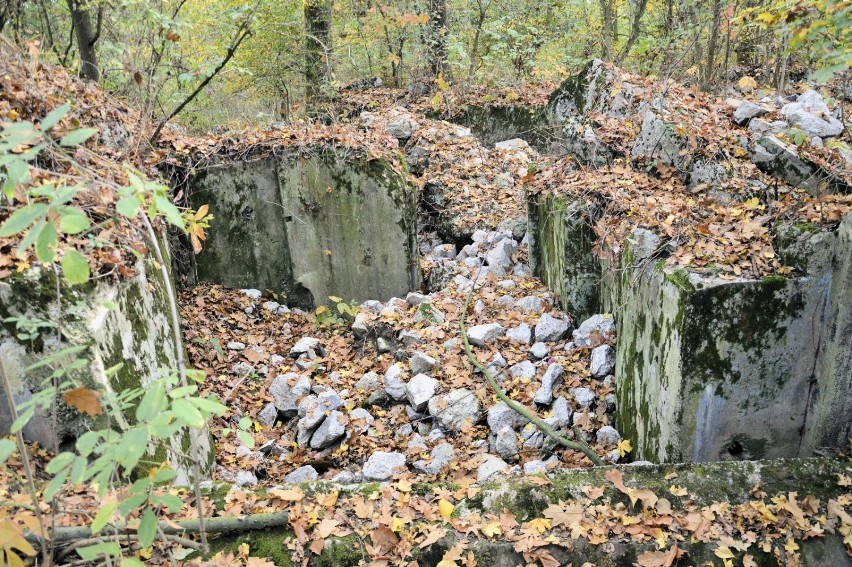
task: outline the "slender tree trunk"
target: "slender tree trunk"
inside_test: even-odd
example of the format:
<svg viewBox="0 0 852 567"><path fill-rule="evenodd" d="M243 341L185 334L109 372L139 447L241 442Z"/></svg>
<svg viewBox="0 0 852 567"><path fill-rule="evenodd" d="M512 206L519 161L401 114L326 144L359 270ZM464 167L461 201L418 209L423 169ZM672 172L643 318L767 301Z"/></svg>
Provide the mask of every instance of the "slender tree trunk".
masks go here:
<svg viewBox="0 0 852 567"><path fill-rule="evenodd" d="M601 12L602 24L602 58L605 60L611 60L612 45L613 39L612 35L613 25L613 6L614 0L599 0Z"/></svg>
<svg viewBox="0 0 852 567"><path fill-rule="evenodd" d="M706 64L701 83L702 90L707 90L712 82L715 74L715 63L720 25L721 11L721 0L713 0L712 11L713 9L713 16L707 50Z"/></svg>
<svg viewBox="0 0 852 567"><path fill-rule="evenodd" d="M312 101L323 95L331 78L331 34L332 4L331 0L306 0L304 7L306 38L305 69L306 91L306 98L309 109Z"/></svg>
<svg viewBox="0 0 852 567"><path fill-rule="evenodd" d="M626 43L616 59L616 64L621 65L628 55L633 45L639 37L641 20L645 12L647 6L648 0L638 0L631 21L630 33Z"/></svg>
<svg viewBox="0 0 852 567"><path fill-rule="evenodd" d="M67 0L71 16L72 25L76 38L80 55L80 76L87 80L98 82L100 76L100 72L97 61L96 44L100 36L101 20L101 10L98 11L97 24L93 27L91 16L92 10L88 4L87 0Z"/></svg>
<svg viewBox="0 0 852 567"><path fill-rule="evenodd" d="M479 47L480 36L486 19L487 11L491 4L491 0L484 2L481 0L476 0L478 8L478 18L470 54L470 65L468 73L468 80L472 81L476 71L476 59Z"/></svg>
<svg viewBox="0 0 852 567"><path fill-rule="evenodd" d="M431 74L434 79L441 75L446 80L452 79L447 50L447 37L448 33L447 20L447 5L446 0L428 0L428 9L429 21L426 30L426 46Z"/></svg>

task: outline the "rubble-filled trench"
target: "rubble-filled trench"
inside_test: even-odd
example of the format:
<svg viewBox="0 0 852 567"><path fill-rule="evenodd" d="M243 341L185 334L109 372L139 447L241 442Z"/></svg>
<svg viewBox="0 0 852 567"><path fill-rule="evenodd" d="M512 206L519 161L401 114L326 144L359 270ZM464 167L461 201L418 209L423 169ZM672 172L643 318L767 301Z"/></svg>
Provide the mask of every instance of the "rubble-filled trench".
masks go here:
<svg viewBox="0 0 852 567"><path fill-rule="evenodd" d="M676 195L684 185L710 194L712 212L742 204L755 225L797 219L783 211L769 222L755 213L776 203L754 199L766 174L793 184L788 164L730 157L725 170L701 159L673 166L688 173L681 182L664 161L682 156L673 141L641 141L668 131L650 118L638 122L633 155L652 158L653 175L618 163L624 132L606 121L625 116L640 90L621 85L626 101L596 63L565 84L536 115L550 115L549 148L571 158L539 155L524 139L510 139L486 148L469 129L396 106L361 112L356 123L366 131L384 131L398 140L419 195L417 227L423 286L402 296L354 302L333 295L313 312L299 309L271 289L235 289L204 281L182 292L182 313L190 360L208 373L208 385L225 399L231 412L212 428L217 447L215 479L256 495L288 483L305 483L309 492L329 481L357 500L362 489L379 499L406 497L397 487L417 483L426 491L458 486L453 499L468 507L474 496L457 494L473 484L492 488L515 476L519 490L543 508L562 501L543 488L593 464L582 452L563 447L503 401L466 356L459 324L465 312L469 338L477 357L507 394L570 439L585 442L607 463L655 468L646 460L728 460L707 476L725 475L734 491L747 491L761 476L738 477L738 460L811 455L817 443L796 441L806 426L788 425L794 433L772 429L789 393L748 385L779 363L748 352L735 362L734 385L743 372L744 400L760 409L752 416L744 405L681 435L693 382L676 383L680 372L696 381L709 378L700 365L667 367L666 341L679 341L684 307L670 313L655 303L658 283L641 270L657 270L674 291L701 289L744 282L743 268L772 289L789 280L793 305L827 285L825 276L809 279L806 264L793 262L786 250L809 249L800 239L782 245L756 228L757 237L733 239L731 246L745 246L732 263L719 269L706 257L692 266L675 247L681 234L664 244L652 231L665 236L673 217L671 204L661 203L662 222L638 214L632 233L614 225L612 213L621 203L596 185L636 188L622 196L657 214L643 190L653 185ZM796 212L831 246L820 253L829 280L840 282L848 271L848 239L838 222L851 206L843 191L849 175L810 153L807 176L825 175L842 193L815 204L804 190L793 189ZM830 452L848 450L838 431L848 429L849 412L836 395L847 389L842 375L849 362L843 354L844 287L835 283L832 299L818 307L837 320L827 356L815 351L811 364L828 366L819 380L832 400L813 410L831 431ZM650 548L630 544L612 549L606 559L595 550L581 548L568 555L521 555L525 561L592 561L598 564L629 565L643 552L647 565L673 565L681 555L649 558ZM364 545L332 536L313 551L319 564L357 564ZM809 565L849 561L829 544L794 556ZM532 520L522 495L482 511L494 518L503 508ZM565 89L586 89L580 105L568 119L552 115L564 111ZM458 548L453 539L433 557L414 554L422 564L435 564ZM768 337L795 327L795 340L807 338L792 313L793 322L765 329ZM584 181L588 166L598 169L577 196L559 186ZM687 546L694 559L725 557ZM713 490L709 481L689 494L698 500ZM654 316L671 317L662 340ZM700 335L706 325L695 319L684 334ZM649 242L636 244L636 226L646 226ZM773 293L751 307L776 309ZM698 478L708 471L704 465L681 465ZM252 541L263 548L280 540L272 534ZM737 349L719 345L721 363ZM231 496L222 505L252 509ZM630 376L629 388L617 393L621 375ZM374 531L371 556L382 556ZM760 562L783 556L765 549ZM507 553L486 544L484 555ZM779 342L779 359L792 353ZM690 449L696 438L710 449ZM394 482L377 493L374 482ZM502 130L489 123L486 137ZM696 235L678 242L694 247ZM798 403L815 403L798 392ZM697 360L694 347L682 356ZM633 484L646 486L639 471ZM631 342L619 349L619 335ZM600 95L609 89L616 101Z"/></svg>

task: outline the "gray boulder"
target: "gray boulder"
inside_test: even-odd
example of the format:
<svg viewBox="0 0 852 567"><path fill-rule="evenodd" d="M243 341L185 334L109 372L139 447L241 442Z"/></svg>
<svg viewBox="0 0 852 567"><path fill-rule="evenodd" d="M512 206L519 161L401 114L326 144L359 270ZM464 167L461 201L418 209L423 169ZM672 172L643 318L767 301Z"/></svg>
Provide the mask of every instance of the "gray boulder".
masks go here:
<svg viewBox="0 0 852 567"><path fill-rule="evenodd" d="M477 325L468 329L468 339L471 344L477 346L482 346L497 339L499 337L505 335L505 330L499 323L493 323L489 324Z"/></svg>
<svg viewBox="0 0 852 567"><path fill-rule="evenodd" d="M530 361L526 360L509 367L509 371L511 378L524 377L532 379L537 373L536 367Z"/></svg>
<svg viewBox="0 0 852 567"><path fill-rule="evenodd" d="M385 392L392 398L397 401L405 400L406 394L405 382L402 379L403 370L399 364L394 364L389 367L384 376Z"/></svg>
<svg viewBox="0 0 852 567"><path fill-rule="evenodd" d="M831 114L830 110L819 93L813 90L809 90L798 97L796 102L789 103L782 107L781 112L785 117L790 125L797 127L809 137L817 136L821 138L838 136L843 130L843 124Z"/></svg>
<svg viewBox="0 0 852 567"><path fill-rule="evenodd" d="M314 449L321 450L331 446L342 437L346 434L346 426L350 420L341 412L333 409L328 415L314 433L310 441L310 446Z"/></svg>
<svg viewBox="0 0 852 567"><path fill-rule="evenodd" d="M362 472L363 479L366 481L385 481L395 474L404 470L406 463L405 455L397 452L393 452L375 451L368 459L365 463Z"/></svg>
<svg viewBox="0 0 852 567"><path fill-rule="evenodd" d="M543 405L551 405L554 395L553 390L562 383L564 372L564 368L559 364L555 363L549 365L542 379L542 385L536 393L534 397L534 402Z"/></svg>
<svg viewBox="0 0 852 567"><path fill-rule="evenodd" d="M507 330L506 335L512 342L520 342L525 344L529 344L532 337L532 333L530 328L525 322L513 328Z"/></svg>
<svg viewBox="0 0 852 567"><path fill-rule="evenodd" d="M608 314L596 314L582 322L579 328L575 329L572 334L573 342L575 346L592 346L592 336L594 332L599 337L601 341L606 342L615 335L616 329L614 320L612 316Z"/></svg>
<svg viewBox="0 0 852 567"><path fill-rule="evenodd" d="M317 351L320 347L320 340L312 337L303 337L290 349L289 353L291 357L296 358L311 351Z"/></svg>
<svg viewBox="0 0 852 567"><path fill-rule="evenodd" d="M401 140L407 139L411 137L418 126L417 122L408 117L401 117L386 124L386 129L391 136Z"/></svg>
<svg viewBox="0 0 852 567"><path fill-rule="evenodd" d="M487 422L492 433L496 434L502 429L507 426L514 428L520 427L528 423L528 419L511 408L504 402L499 402L488 409L487 416Z"/></svg>
<svg viewBox="0 0 852 567"><path fill-rule="evenodd" d="M549 349L544 342L537 342L530 348L530 355L535 359L539 360L547 357L549 353Z"/></svg>
<svg viewBox="0 0 852 567"><path fill-rule="evenodd" d="M269 394L273 397L275 406L283 419L288 419L298 415L296 400L302 396L294 392L289 385L289 378L293 374L284 374L276 377L273 381L268 390Z"/></svg>
<svg viewBox="0 0 852 567"><path fill-rule="evenodd" d="M553 401L552 408L555 421L554 426L557 428L568 428L571 424L571 409L566 398L560 396Z"/></svg>
<svg viewBox="0 0 852 567"><path fill-rule="evenodd" d="M590 408L594 403L596 399L594 392L587 388L583 387L579 387L577 388L571 388L570 392L578 407L582 409Z"/></svg>
<svg viewBox="0 0 852 567"><path fill-rule="evenodd" d="M437 363L437 360L419 351L414 352L409 361L409 366L412 374L420 374L429 372Z"/></svg>
<svg viewBox="0 0 852 567"><path fill-rule="evenodd" d="M605 426L597 431L596 436L597 443L603 445L615 445L620 442L622 438L619 432L614 428L610 426Z"/></svg>
<svg viewBox="0 0 852 567"><path fill-rule="evenodd" d="M284 481L287 483L295 484L299 483L312 481L318 479L319 475L313 466L308 465L297 468L285 476Z"/></svg>
<svg viewBox="0 0 852 567"><path fill-rule="evenodd" d="M502 239L491 248L486 254L485 258L490 271L499 277L509 274L513 264L512 255L517 245L510 239Z"/></svg>
<svg viewBox="0 0 852 567"><path fill-rule="evenodd" d="M420 373L412 378L405 387L406 395L409 402L416 411L421 412L426 408L428 402L435 394L438 383L436 380L425 374Z"/></svg>
<svg viewBox="0 0 852 567"><path fill-rule="evenodd" d="M274 403L270 402L264 406L264 408L258 413L257 418L258 423L265 427L272 427L278 419L278 409Z"/></svg>
<svg viewBox="0 0 852 567"><path fill-rule="evenodd" d="M467 425L473 425L479 420L480 404L473 391L463 388L451 391L447 394L436 396L430 399L427 405L429 413L444 430L461 430Z"/></svg>
<svg viewBox="0 0 852 567"><path fill-rule="evenodd" d="M528 314L532 314L541 313L545 308L545 304L544 300L536 296L527 296L518 300L515 304L516 309Z"/></svg>
<svg viewBox="0 0 852 567"><path fill-rule="evenodd" d="M545 313L539 320L535 328L535 340L545 342L554 342L558 341L565 336L569 329L569 323L567 319L555 318L549 314Z"/></svg>
<svg viewBox="0 0 852 567"><path fill-rule="evenodd" d="M485 482L501 473L506 473L510 466L502 459L494 455L488 454L484 454L477 471L477 482L481 483Z"/></svg>
<svg viewBox="0 0 852 567"><path fill-rule="evenodd" d="M615 350L607 344L603 344L593 349L591 353L590 368L590 373L597 378L602 378L613 372L615 364L616 356Z"/></svg>
<svg viewBox="0 0 852 567"><path fill-rule="evenodd" d="M758 117L770 112L770 109L764 106L745 100L747 101L742 101L735 111L733 116L735 122L739 125L744 125L749 122L752 118Z"/></svg>
<svg viewBox="0 0 852 567"><path fill-rule="evenodd" d="M517 436L513 428L507 425L500 429L496 434L495 445L495 449L500 456L505 459L513 458L518 455L519 449Z"/></svg>
<svg viewBox="0 0 852 567"><path fill-rule="evenodd" d="M352 428L362 432L366 431L374 422L374 418L365 408L354 408L349 414L349 423Z"/></svg>
<svg viewBox="0 0 852 567"><path fill-rule="evenodd" d="M450 443L444 442L433 448L430 453L430 459L428 462L422 459L415 461L412 466L416 471L426 474L433 475L438 474L449 465L455 457L454 447Z"/></svg>
<svg viewBox="0 0 852 567"><path fill-rule="evenodd" d="M360 390L373 391L380 387L380 379L377 373L371 371L364 374L355 384L355 388Z"/></svg>

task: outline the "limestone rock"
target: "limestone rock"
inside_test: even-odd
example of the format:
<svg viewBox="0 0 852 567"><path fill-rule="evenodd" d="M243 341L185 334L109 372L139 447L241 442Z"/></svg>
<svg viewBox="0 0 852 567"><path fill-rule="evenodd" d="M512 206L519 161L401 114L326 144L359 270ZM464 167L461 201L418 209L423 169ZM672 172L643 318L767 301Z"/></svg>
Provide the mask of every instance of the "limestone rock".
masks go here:
<svg viewBox="0 0 852 567"><path fill-rule="evenodd" d="M813 90L809 90L798 97L797 101L787 104L781 109L781 113L786 117L788 123L799 128L809 137L817 136L821 138L838 136L843 130L843 124L831 114L830 110L819 93Z"/></svg>
<svg viewBox="0 0 852 567"><path fill-rule="evenodd" d="M288 374L276 376L268 390L269 394L273 397L275 406L283 419L288 419L294 417L298 414L296 402L300 396L293 392L288 383Z"/></svg>
<svg viewBox="0 0 852 567"><path fill-rule="evenodd" d="M608 345L604 344L593 349L591 353L590 372L595 378L602 378L611 373L614 369L616 357L615 349Z"/></svg>
<svg viewBox="0 0 852 567"><path fill-rule="evenodd" d="M524 313L531 314L541 313L545 308L545 301L536 296L528 296L518 300L515 304L516 308Z"/></svg>
<svg viewBox="0 0 852 567"><path fill-rule="evenodd" d="M555 342L561 339L568 332L569 326L568 320L554 317L549 314L545 313L539 320L535 328L535 340L545 342Z"/></svg>
<svg viewBox="0 0 852 567"><path fill-rule="evenodd" d="M406 464L405 454L394 452L375 451L368 459L365 463L362 472L363 479L366 481L383 481L387 480L397 472L402 472Z"/></svg>
<svg viewBox="0 0 852 567"><path fill-rule="evenodd" d="M494 341L499 337L505 335L505 330L499 323L492 323L490 324L476 325L468 329L468 339L471 344L477 346L483 346L488 343Z"/></svg>
<svg viewBox="0 0 852 567"><path fill-rule="evenodd" d="M312 481L318 479L319 475L315 468L309 464L295 469L284 477L284 482L294 484Z"/></svg>
<svg viewBox="0 0 852 567"><path fill-rule="evenodd" d="M526 360L509 367L510 376L513 378L521 377L532 378L537 374L536 367L530 361Z"/></svg>
<svg viewBox="0 0 852 567"><path fill-rule="evenodd" d="M500 402L490 407L487 413L487 422L492 433L496 434L502 429L507 426L514 428L520 427L528 423L528 419L511 408L504 402Z"/></svg>
<svg viewBox="0 0 852 567"><path fill-rule="evenodd" d="M733 116L736 123L740 125L743 125L747 123L753 118L761 116L769 112L770 109L747 100L746 101L742 101L735 111Z"/></svg>
<svg viewBox="0 0 852 567"><path fill-rule="evenodd" d="M570 392L578 407L582 409L590 408L594 403L596 399L594 392L587 388L583 387L579 387L577 388L571 388Z"/></svg>
<svg viewBox="0 0 852 567"><path fill-rule="evenodd" d="M429 414L435 419L439 426L447 430L460 430L466 426L475 424L479 420L480 404L473 391L463 388L451 391L447 394L436 396L430 399L428 403Z"/></svg>
<svg viewBox="0 0 852 567"><path fill-rule="evenodd" d="M316 352L321 347L319 339L311 337L303 337L293 346L289 352L290 356L297 359L300 355L305 354L312 350Z"/></svg>
<svg viewBox="0 0 852 567"><path fill-rule="evenodd" d="M389 134L398 139L403 140L411 137L418 126L417 122L408 117L403 117L387 123L386 128Z"/></svg>
<svg viewBox="0 0 852 567"><path fill-rule="evenodd" d="M507 472L510 466L502 459L494 455L488 454L484 454L481 462L478 468L477 475L477 483L484 483L498 474Z"/></svg>
<svg viewBox="0 0 852 567"><path fill-rule="evenodd" d="M414 462L412 466L416 470L422 473L432 475L439 474L445 468L446 468L455 457L454 447L450 443L444 442L434 447L430 453L430 459L428 462L421 459Z"/></svg>
<svg viewBox="0 0 852 567"><path fill-rule="evenodd" d="M274 403L270 402L264 406L264 408L258 413L257 418L258 423L265 427L272 427L278 419L278 409Z"/></svg>
<svg viewBox="0 0 852 567"><path fill-rule="evenodd" d="M385 392L392 398L398 402L406 398L406 388L402 376L403 371L401 366L398 364L394 364L389 367L384 376Z"/></svg>
<svg viewBox="0 0 852 567"><path fill-rule="evenodd" d="M423 411L426 407L428 402L435 394L438 383L436 380L425 374L420 373L412 378L405 387L406 395L409 402L414 409L419 412Z"/></svg>
<svg viewBox="0 0 852 567"><path fill-rule="evenodd" d="M622 438L619 432L614 428L610 426L604 426L596 432L596 439L598 444L605 445L615 445L620 442Z"/></svg>
<svg viewBox="0 0 852 567"><path fill-rule="evenodd" d="M364 374L355 384L355 388L360 390L373 391L380 387L380 379L377 373L371 371Z"/></svg>
<svg viewBox="0 0 852 567"><path fill-rule="evenodd" d="M525 323L521 323L521 324L506 331L506 335L511 341L524 343L527 344L531 341L532 335L530 327Z"/></svg>
<svg viewBox="0 0 852 567"><path fill-rule="evenodd" d="M560 364L552 363L547 369L542 379L542 385L536 393L534 397L534 402L538 404L549 405L552 403L554 395L553 391L562 381L564 370Z"/></svg>
<svg viewBox="0 0 852 567"><path fill-rule="evenodd" d="M537 342L530 348L530 355L535 359L539 360L547 357L549 353L549 349L544 342Z"/></svg>
<svg viewBox="0 0 852 567"><path fill-rule="evenodd" d="M514 458L519 452L517 436L515 432L509 425L503 427L496 433L495 450L505 459Z"/></svg>
<svg viewBox="0 0 852 567"><path fill-rule="evenodd" d="M560 396L553 401L552 408L554 415L556 428L568 428L571 424L572 413L566 398Z"/></svg>
<svg viewBox="0 0 852 567"><path fill-rule="evenodd" d="M349 423L352 428L362 432L366 431L374 423L375 419L370 413L370 412L363 408L354 408L349 414Z"/></svg>
<svg viewBox="0 0 852 567"><path fill-rule="evenodd" d="M445 315L433 305L428 302L422 302L418 307L413 320L414 323L429 322L441 325L445 322Z"/></svg>
<svg viewBox="0 0 852 567"><path fill-rule="evenodd" d="M511 239L502 239L489 250L486 254L486 261L491 272L498 276L503 276L510 272L513 264L512 257L515 248L514 243Z"/></svg>
<svg viewBox="0 0 852 567"><path fill-rule="evenodd" d="M582 322L579 328L575 329L572 334L573 342L575 346L592 346L592 335L595 334L598 338L598 345L601 341L605 342L615 335L616 329L614 320L612 316L608 314L596 314Z"/></svg>
<svg viewBox="0 0 852 567"><path fill-rule="evenodd" d="M234 484L238 486L254 486L258 484L258 480L255 474L251 471L241 470L243 471L238 471L234 480Z"/></svg>
<svg viewBox="0 0 852 567"><path fill-rule="evenodd" d="M497 142L494 147L498 150L515 151L528 151L530 148L529 144L527 141L520 138L513 138L505 141Z"/></svg>
<svg viewBox="0 0 852 567"><path fill-rule="evenodd" d="M237 351L241 351L243 350L247 347L244 343L236 341L231 341L227 343L226 347L228 350Z"/></svg>
<svg viewBox="0 0 852 567"><path fill-rule="evenodd" d="M333 409L322 422L313 435L310 441L310 446L314 449L321 450L329 447L346 434L346 426L350 420L341 412Z"/></svg>
<svg viewBox="0 0 852 567"><path fill-rule="evenodd" d="M415 351L409 361L409 366L412 374L420 374L428 372L437 364L437 360L420 351Z"/></svg>

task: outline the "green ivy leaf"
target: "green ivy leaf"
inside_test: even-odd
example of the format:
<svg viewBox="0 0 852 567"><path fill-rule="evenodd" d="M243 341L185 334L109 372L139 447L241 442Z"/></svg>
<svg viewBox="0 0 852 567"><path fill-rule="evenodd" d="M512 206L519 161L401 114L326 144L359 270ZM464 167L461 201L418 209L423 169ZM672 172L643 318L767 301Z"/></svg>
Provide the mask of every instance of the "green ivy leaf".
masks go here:
<svg viewBox="0 0 852 567"><path fill-rule="evenodd" d="M192 427L197 428L202 428L206 423L204 418L200 412L190 403L184 399L178 399L173 401L172 407L175 413L183 422Z"/></svg>
<svg viewBox="0 0 852 567"><path fill-rule="evenodd" d="M60 231L65 234L74 235L78 234L90 228L90 223L88 217L80 210L74 207L63 206L59 207L55 207L60 216Z"/></svg>
<svg viewBox="0 0 852 567"><path fill-rule="evenodd" d="M60 141L60 145L64 147L70 147L77 146L83 143L99 131L94 128L81 128L64 135Z"/></svg>
<svg viewBox="0 0 852 567"><path fill-rule="evenodd" d="M143 514L138 528L137 535L139 542L143 548L147 548L152 545L157 529L157 520L156 516L152 510L148 507Z"/></svg>
<svg viewBox="0 0 852 567"><path fill-rule="evenodd" d="M61 263L63 274L68 283L73 285L85 283L89 280L90 272L88 262L82 254L74 249L69 248L65 250Z"/></svg>
<svg viewBox="0 0 852 567"><path fill-rule="evenodd" d="M117 557L121 555L121 549L118 543L112 541L75 549L81 558L87 561L94 561L98 556L102 555L110 557Z"/></svg>
<svg viewBox="0 0 852 567"><path fill-rule="evenodd" d="M116 204L116 210L121 214L129 218L133 218L137 216L140 206L139 199L134 195L121 198Z"/></svg>
<svg viewBox="0 0 852 567"><path fill-rule="evenodd" d="M4 464L14 452L16 449L16 443L8 439L0 439L0 464Z"/></svg>
<svg viewBox="0 0 852 567"><path fill-rule="evenodd" d="M48 208L46 204L42 203L34 203L19 209L12 213L0 228L0 237L8 237L19 233L31 225L34 221L47 212Z"/></svg>
<svg viewBox="0 0 852 567"><path fill-rule="evenodd" d="M58 241L56 228L53 222L47 222L41 231L36 241L35 249L38 260L43 263L51 263L55 260Z"/></svg>
<svg viewBox="0 0 852 567"><path fill-rule="evenodd" d="M76 455L70 452L64 452L59 454L51 460L45 468L45 471L50 474L55 474L69 467L69 466L73 461Z"/></svg>
<svg viewBox="0 0 852 567"><path fill-rule="evenodd" d="M242 430L238 430L237 433L238 436L243 445L244 445L250 449L253 449L255 444L253 436L247 432Z"/></svg>
<svg viewBox="0 0 852 567"><path fill-rule="evenodd" d="M45 132L54 126L63 118L67 115L70 110L70 105L66 103L50 111L41 122L40 127L41 131Z"/></svg>
<svg viewBox="0 0 852 567"><path fill-rule="evenodd" d="M183 505L182 500L178 496L171 494L165 494L158 496L153 496L152 500L155 504L162 505L168 508L170 512L175 513L180 511Z"/></svg>
<svg viewBox="0 0 852 567"><path fill-rule="evenodd" d="M3 186L3 193L10 198L14 195L15 187L16 183L25 183L30 180L28 164L24 160L18 159L13 159L6 167L6 179Z"/></svg>
<svg viewBox="0 0 852 567"><path fill-rule="evenodd" d="M42 218L36 222L36 223L24 236L19 244L17 256L20 258L24 258L26 256L26 252L38 238L48 222L46 218Z"/></svg>

